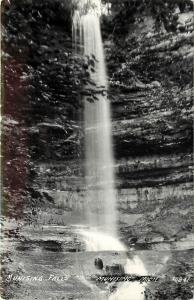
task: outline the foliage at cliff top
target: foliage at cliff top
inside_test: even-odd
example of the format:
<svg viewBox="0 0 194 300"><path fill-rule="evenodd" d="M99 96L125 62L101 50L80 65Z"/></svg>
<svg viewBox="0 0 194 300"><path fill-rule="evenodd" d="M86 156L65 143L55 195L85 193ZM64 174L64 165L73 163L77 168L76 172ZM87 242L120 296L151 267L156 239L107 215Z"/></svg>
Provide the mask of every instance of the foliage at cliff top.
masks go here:
<svg viewBox="0 0 194 300"><path fill-rule="evenodd" d="M176 31L178 18L178 12L184 12L193 10L193 2L190 0L123 0L119 1L115 0L103 0L104 3L112 3L111 12L113 16L112 22L112 26L117 33L123 34L128 32L128 27L129 23L133 23L137 21L141 21L147 15L151 15L155 21L156 29L159 29L162 25L168 31Z"/></svg>

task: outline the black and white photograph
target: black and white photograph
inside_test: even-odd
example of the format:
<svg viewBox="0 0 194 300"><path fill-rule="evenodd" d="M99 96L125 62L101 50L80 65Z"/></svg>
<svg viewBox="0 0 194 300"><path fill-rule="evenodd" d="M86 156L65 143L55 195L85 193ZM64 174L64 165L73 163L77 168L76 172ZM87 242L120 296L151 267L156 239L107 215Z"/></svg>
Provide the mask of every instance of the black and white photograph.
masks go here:
<svg viewBox="0 0 194 300"><path fill-rule="evenodd" d="M1 217L1 270L0 299L7 300L192 300L194 287L194 241L193 154L193 118L192 111L193 89L193 41L194 21L192 0L1 0Z"/></svg>

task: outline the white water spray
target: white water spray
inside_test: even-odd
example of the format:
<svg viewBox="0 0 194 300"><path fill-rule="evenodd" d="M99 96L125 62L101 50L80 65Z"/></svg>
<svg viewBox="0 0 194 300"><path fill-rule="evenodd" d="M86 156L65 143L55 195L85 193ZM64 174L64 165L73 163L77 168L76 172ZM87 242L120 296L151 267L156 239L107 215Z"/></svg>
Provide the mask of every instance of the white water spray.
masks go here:
<svg viewBox="0 0 194 300"><path fill-rule="evenodd" d="M127 249L118 239L103 233L81 229L82 230L78 230L79 234L82 236L86 246L86 251L118 251L126 253ZM145 283L141 283L136 281L137 282L129 282L119 283L116 292L100 300L144 300ZM124 270L125 274L133 274L143 276L147 276L147 271L143 263L137 255L130 259L126 257L126 261L124 266Z"/></svg>

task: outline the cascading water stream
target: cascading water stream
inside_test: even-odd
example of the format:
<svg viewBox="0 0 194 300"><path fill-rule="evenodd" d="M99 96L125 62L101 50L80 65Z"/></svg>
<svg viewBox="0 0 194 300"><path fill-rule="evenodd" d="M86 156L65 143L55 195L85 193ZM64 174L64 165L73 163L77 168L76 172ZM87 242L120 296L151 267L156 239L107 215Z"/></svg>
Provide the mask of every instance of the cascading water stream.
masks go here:
<svg viewBox="0 0 194 300"><path fill-rule="evenodd" d="M92 104L86 98L84 101L84 118L85 140L85 172L87 192L86 207L86 216L88 223L91 227L100 227L107 233L116 236L116 200L114 182L114 172L113 170L114 162L112 150L111 125L110 104L107 98L107 77L104 57L102 40L100 27L99 14L100 1L79 1L79 9L75 12L73 21L75 34L73 38L83 44L83 52L84 56L94 60L94 69L90 73L90 79L94 82L96 86L87 86L86 89L93 89L97 98Z"/></svg>
<svg viewBox="0 0 194 300"><path fill-rule="evenodd" d="M102 251L109 251L113 252L113 251L126 253L127 249L118 239L108 235L104 233L93 231L89 231L81 228L78 232L82 236L84 241L86 245L86 250L89 251L101 252ZM101 300L144 300L144 293L146 284L142 283L135 281L137 282L129 282L119 283L116 292L101 298L100 299ZM125 274L133 274L143 276L147 276L147 271L143 263L137 255L130 259L126 257L126 261L124 265L124 270ZM100 298L96 297L95 300ZM97 291L94 292L97 293Z"/></svg>
<svg viewBox="0 0 194 300"><path fill-rule="evenodd" d="M74 14L73 21L73 28L75 47L76 53L79 48L83 48L82 54L88 58L93 60L93 69L90 73L90 79L96 84L96 90L102 91L97 94L97 99L92 104L86 99L84 99L84 118L85 140L85 168L87 192L87 197L85 206L87 223L90 229L82 229L77 231L82 237L86 245L86 251L127 251L126 247L120 242L117 236L116 229L117 220L116 213L116 201L114 181L114 161L112 149L110 104L107 98L107 91L108 87L106 70L100 26L100 18L101 0L82 0L77 2L77 9ZM144 292L144 286L138 283L129 283L119 284L118 291L107 298L110 300L140 300L144 299L143 290ZM136 257L132 260L126 258L125 273L133 273L141 275L146 275L146 271L143 264L139 258ZM88 84L85 89L94 89L93 85Z"/></svg>

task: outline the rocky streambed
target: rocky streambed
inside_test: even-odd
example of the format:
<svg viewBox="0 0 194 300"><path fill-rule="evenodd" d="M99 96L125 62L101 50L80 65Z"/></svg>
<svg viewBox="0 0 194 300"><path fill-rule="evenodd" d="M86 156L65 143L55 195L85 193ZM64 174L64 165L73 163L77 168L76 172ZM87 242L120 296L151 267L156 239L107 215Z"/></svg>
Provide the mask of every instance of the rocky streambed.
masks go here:
<svg viewBox="0 0 194 300"><path fill-rule="evenodd" d="M148 250L136 247L131 243L127 253L116 251L107 251L89 252L85 250L85 246L82 239L77 234L75 230L75 226L41 225L32 226L20 225L17 231L18 224L10 222L6 229L13 234L4 236L4 248L1 249L2 261L2 295L3 299L61 299L94 299L106 299L111 293L109 284L100 284L90 279L96 275L106 275L105 271L101 271L95 268L95 259L98 258L102 259L105 270L106 266L123 265L126 263L126 257L132 260L138 256L147 271L147 275L154 279L146 279L145 299L173 299L192 299L192 288L193 280L192 265L193 249L180 249L179 246L165 248L164 245L157 248ZM117 276L121 275L116 268L112 275ZM10 249L9 253L5 249Z"/></svg>

